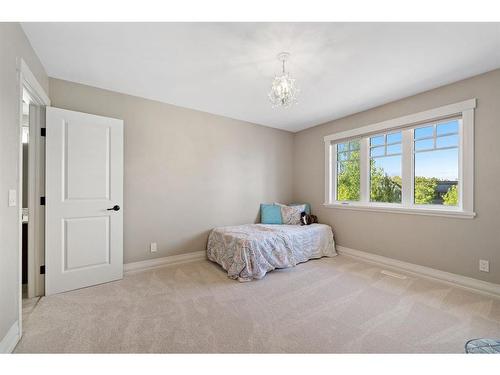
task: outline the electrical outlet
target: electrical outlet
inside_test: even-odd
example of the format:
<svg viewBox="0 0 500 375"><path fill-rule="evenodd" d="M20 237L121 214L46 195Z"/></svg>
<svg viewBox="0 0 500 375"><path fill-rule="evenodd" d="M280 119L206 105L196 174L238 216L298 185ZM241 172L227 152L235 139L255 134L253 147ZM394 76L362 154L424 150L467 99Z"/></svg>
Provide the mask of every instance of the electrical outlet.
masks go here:
<svg viewBox="0 0 500 375"><path fill-rule="evenodd" d="M150 244L150 252L152 253L157 252L157 244L158 243L154 242Z"/></svg>
<svg viewBox="0 0 500 375"><path fill-rule="evenodd" d="M489 261L487 260L480 259L479 262L479 270L485 272L489 272Z"/></svg>

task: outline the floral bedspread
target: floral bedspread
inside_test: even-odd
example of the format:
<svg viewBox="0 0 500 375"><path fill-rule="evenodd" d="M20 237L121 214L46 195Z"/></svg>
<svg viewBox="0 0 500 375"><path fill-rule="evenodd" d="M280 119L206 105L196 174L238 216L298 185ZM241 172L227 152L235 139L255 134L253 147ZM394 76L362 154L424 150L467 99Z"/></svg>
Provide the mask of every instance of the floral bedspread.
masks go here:
<svg viewBox="0 0 500 375"><path fill-rule="evenodd" d="M219 264L227 271L229 277L241 281L249 281L263 278L266 273L277 268L288 268L311 259L326 256L331 257L336 255L333 233L330 226L322 224L314 224L306 226L294 225L279 225L249 224L247 225L221 227L213 229L209 236L207 247L207 255L210 260Z"/></svg>

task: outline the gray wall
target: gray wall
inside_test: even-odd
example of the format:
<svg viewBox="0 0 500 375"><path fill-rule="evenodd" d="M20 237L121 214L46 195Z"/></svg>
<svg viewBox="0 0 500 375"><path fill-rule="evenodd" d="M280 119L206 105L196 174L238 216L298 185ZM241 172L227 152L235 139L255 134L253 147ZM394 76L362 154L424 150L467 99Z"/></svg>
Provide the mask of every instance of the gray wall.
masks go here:
<svg viewBox="0 0 500 375"><path fill-rule="evenodd" d="M498 194L500 183L500 171L500 69L420 94L296 133L294 139L294 200L311 202L320 220L333 226L338 244L347 247L496 283L500 283L500 201ZM343 131L460 101L477 97L478 104L475 114L475 209L477 217L473 220L376 212L354 211L322 207L324 196L324 136L333 133ZM490 273L478 272L478 262L480 258L490 260Z"/></svg>
<svg viewBox="0 0 500 375"><path fill-rule="evenodd" d="M28 206L28 191L29 183L28 185L29 179L29 163L28 154L29 156L28 149L29 145L27 144L23 144L22 156L23 160L23 164L22 179L23 185L22 192L23 190L22 197L22 207L27 208Z"/></svg>
<svg viewBox="0 0 500 375"><path fill-rule="evenodd" d="M18 166L20 150L19 95L17 64L18 57L24 59L39 82L48 94L48 78L40 62L36 56L19 24L15 23L0 23L0 126L1 130L0 139L0 341L18 318L19 278L19 251L18 244L19 234L18 207L8 207L8 189L18 189L19 175L20 172Z"/></svg>
<svg viewBox="0 0 500 375"><path fill-rule="evenodd" d="M290 202L292 197L292 182L293 134L283 131L131 96L50 78L50 94L52 105L56 107L123 119L125 139L124 172L124 255L125 263L157 257L204 250L209 230L215 226L232 225L253 222L258 218L260 202ZM153 254L148 251L150 242L158 242L158 252Z"/></svg>

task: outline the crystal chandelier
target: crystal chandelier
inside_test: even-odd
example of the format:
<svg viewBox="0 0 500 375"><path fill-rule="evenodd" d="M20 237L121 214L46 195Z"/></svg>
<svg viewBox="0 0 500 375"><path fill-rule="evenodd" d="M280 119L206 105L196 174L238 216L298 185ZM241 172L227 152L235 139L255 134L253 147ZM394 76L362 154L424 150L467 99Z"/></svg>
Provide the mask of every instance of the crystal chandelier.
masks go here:
<svg viewBox="0 0 500 375"><path fill-rule="evenodd" d="M283 52L278 55L278 60L282 61L282 71L281 75L276 75L272 83L271 90L268 95L274 107L289 107L297 101L296 97L300 91L297 87L295 83L295 79L291 78L290 74L285 71L285 64L291 54Z"/></svg>

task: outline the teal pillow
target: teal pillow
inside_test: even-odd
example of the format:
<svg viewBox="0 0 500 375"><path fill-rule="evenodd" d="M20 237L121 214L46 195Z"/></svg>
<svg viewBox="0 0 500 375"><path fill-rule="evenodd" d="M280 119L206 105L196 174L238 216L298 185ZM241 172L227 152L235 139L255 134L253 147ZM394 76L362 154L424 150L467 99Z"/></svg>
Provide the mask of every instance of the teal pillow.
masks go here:
<svg viewBox="0 0 500 375"><path fill-rule="evenodd" d="M289 206L294 206L303 205L305 204L305 210L306 214L311 214L311 208L309 203L293 203L294 204L289 204Z"/></svg>
<svg viewBox="0 0 500 375"><path fill-rule="evenodd" d="M261 223L264 224L282 224L281 209L279 206L272 204L261 204L260 208L261 214Z"/></svg>

